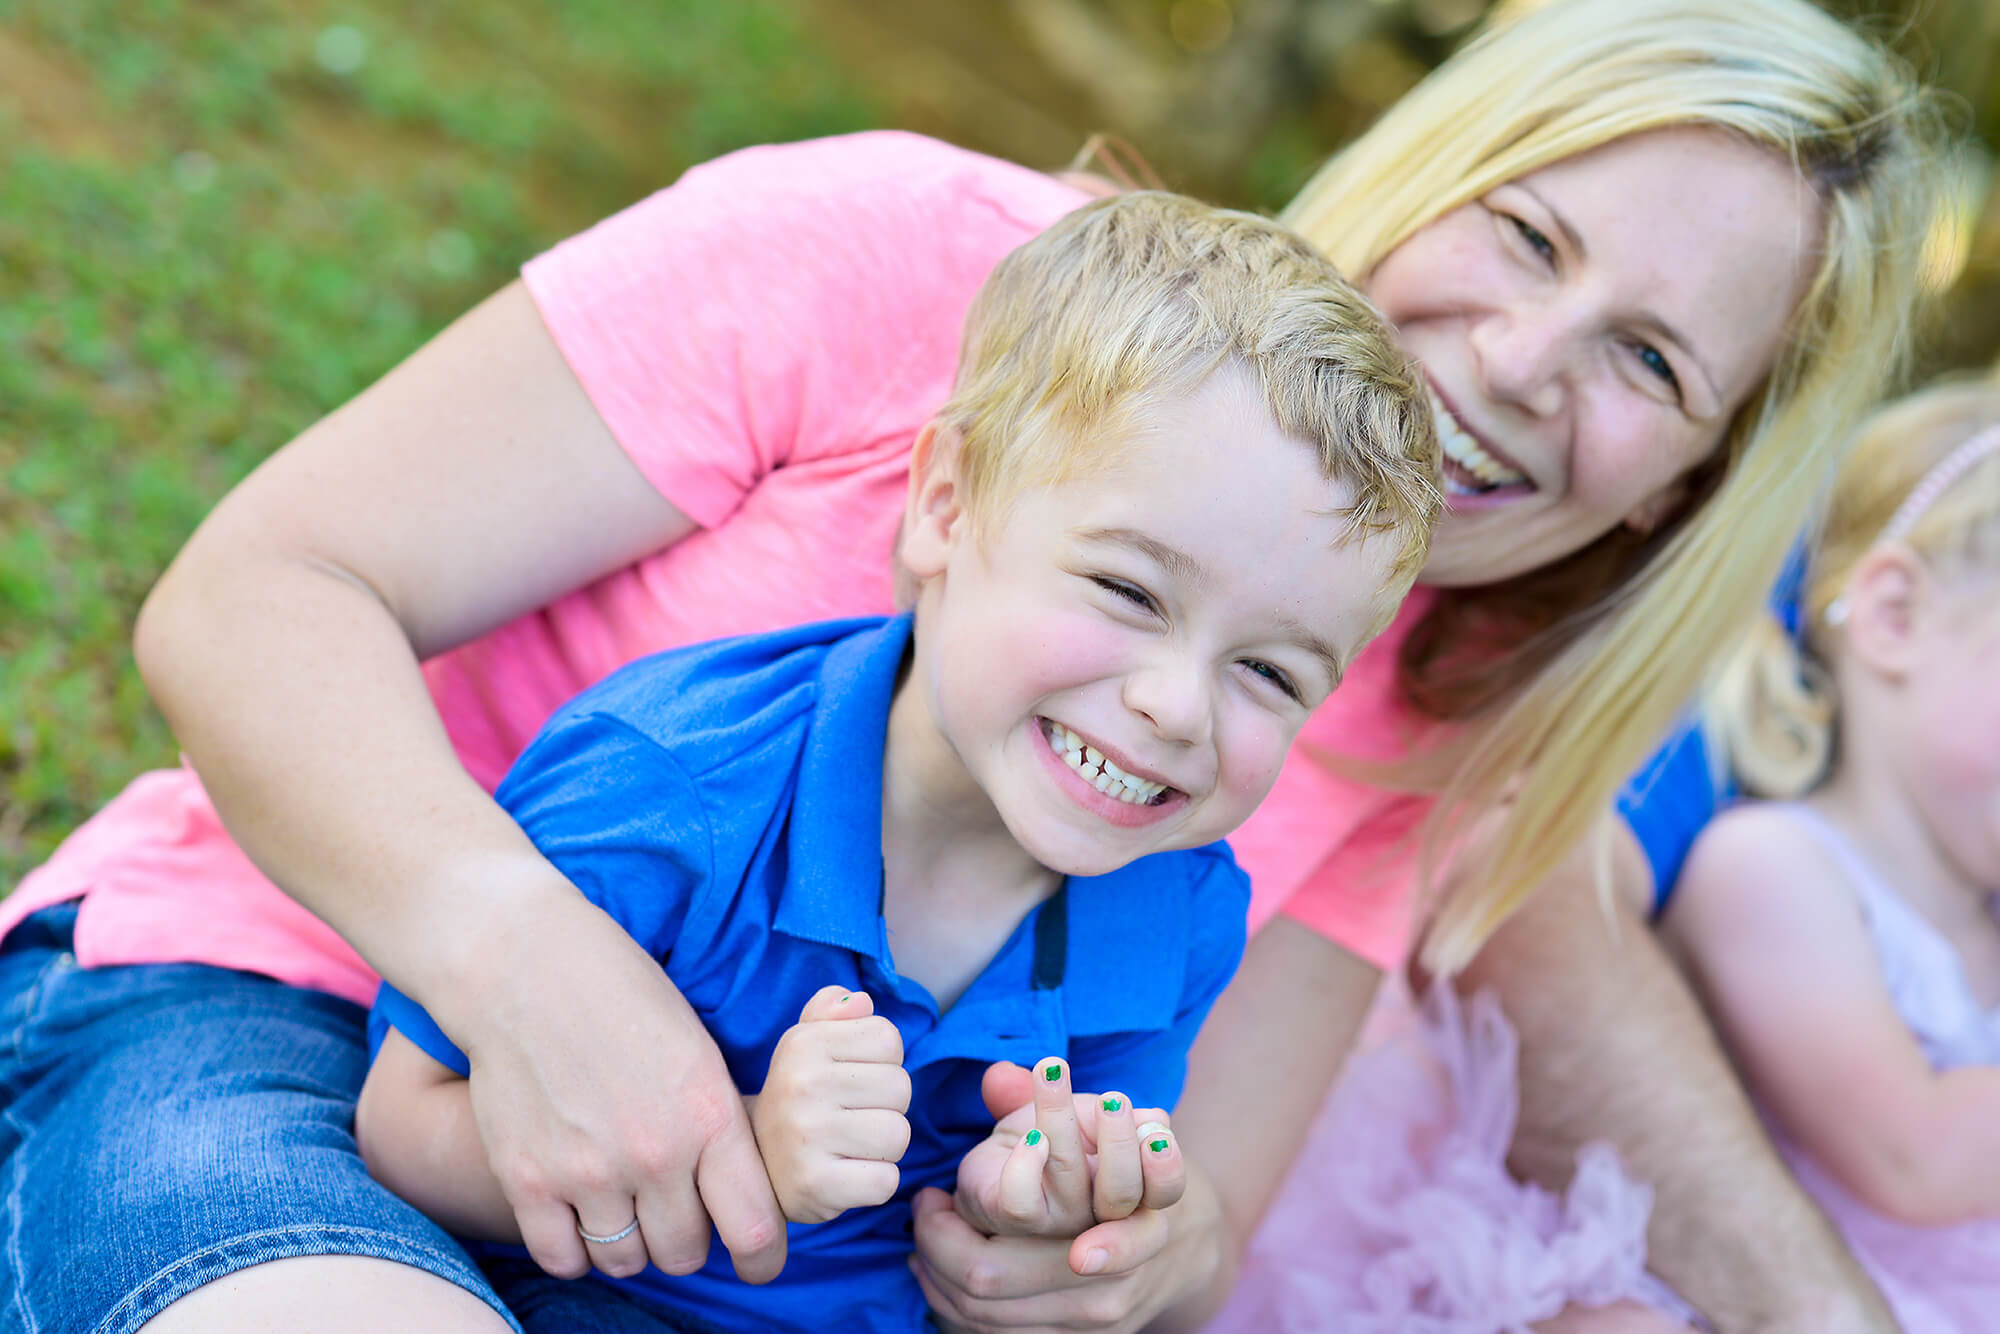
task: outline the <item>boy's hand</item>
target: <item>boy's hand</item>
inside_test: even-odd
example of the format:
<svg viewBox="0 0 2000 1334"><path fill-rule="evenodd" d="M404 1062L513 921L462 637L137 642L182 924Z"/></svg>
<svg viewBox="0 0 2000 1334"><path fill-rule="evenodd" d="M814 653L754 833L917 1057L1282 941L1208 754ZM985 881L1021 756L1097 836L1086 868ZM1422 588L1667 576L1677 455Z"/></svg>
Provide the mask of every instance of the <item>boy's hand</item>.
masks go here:
<svg viewBox="0 0 2000 1334"><path fill-rule="evenodd" d="M1133 1109L1123 1094L1072 1095L1067 1063L1052 1059L1039 1063L1033 1073L1034 1099L998 1121L994 1133L962 1160L954 1209L974 1228L990 1236L1074 1237L1097 1223L1125 1218L1142 1206L1161 1209L1179 1200L1185 1185L1185 1165L1160 1109Z"/></svg>
<svg viewBox="0 0 2000 1334"><path fill-rule="evenodd" d="M816 993L802 1010L799 1023L785 1033L775 1049L763 1089L752 1101L751 1121L770 1181L787 1219L797 1222L822 1223L851 1208L881 1205L893 1196L899 1183L897 1164L909 1145L910 1130L906 1115L911 1095L900 1036L892 1022L874 1014L870 996L831 985Z"/></svg>

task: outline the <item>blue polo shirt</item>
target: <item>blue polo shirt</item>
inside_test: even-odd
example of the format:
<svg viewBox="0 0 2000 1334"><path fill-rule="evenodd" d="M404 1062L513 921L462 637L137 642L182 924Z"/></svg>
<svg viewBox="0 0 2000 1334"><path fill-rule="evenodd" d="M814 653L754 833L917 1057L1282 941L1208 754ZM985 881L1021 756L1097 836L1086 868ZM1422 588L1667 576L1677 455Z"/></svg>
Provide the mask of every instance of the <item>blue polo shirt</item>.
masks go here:
<svg viewBox="0 0 2000 1334"><path fill-rule="evenodd" d="M1187 1051L1203 1018L1241 960L1249 886L1224 844L1146 857L1104 877L1074 878L1027 916L955 1004L942 1015L926 988L897 974L882 910L881 789L888 712L911 632L909 617L825 623L673 651L636 662L574 699L548 721L496 793L544 855L656 956L714 1037L740 1090L759 1091L774 1047L813 993L830 983L865 990L901 1033L912 1083L911 1140L894 1200L818 1225L793 1225L783 1275L762 1288L738 1282L719 1244L701 1271L678 1279L650 1269L622 1285L736 1331L918 1331L927 1308L908 1269L910 1198L924 1185L952 1188L961 1157L992 1130L978 1087L989 1062L1067 1057L1077 1090L1124 1089L1138 1105L1173 1106L1183 1088ZM370 1020L374 1044L391 1023L437 1059L464 1074L467 1061L417 1005L385 984Z"/></svg>

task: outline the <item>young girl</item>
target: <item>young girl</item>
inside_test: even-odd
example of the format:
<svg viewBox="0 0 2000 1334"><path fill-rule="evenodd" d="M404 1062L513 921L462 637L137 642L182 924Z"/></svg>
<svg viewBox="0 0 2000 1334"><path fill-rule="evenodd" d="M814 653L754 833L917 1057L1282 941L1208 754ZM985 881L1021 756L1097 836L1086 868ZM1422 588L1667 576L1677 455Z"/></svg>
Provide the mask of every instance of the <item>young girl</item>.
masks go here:
<svg viewBox="0 0 2000 1334"><path fill-rule="evenodd" d="M1747 788L1791 800L1747 805L1722 816L1699 839L1664 923L1791 1164L1871 1271L1909 1334L2000 1330L2000 927L1993 898L2000 888L2000 383L1934 386L1877 413L1841 474L1802 597L1804 665L1775 625L1724 674L1714 711Z"/></svg>

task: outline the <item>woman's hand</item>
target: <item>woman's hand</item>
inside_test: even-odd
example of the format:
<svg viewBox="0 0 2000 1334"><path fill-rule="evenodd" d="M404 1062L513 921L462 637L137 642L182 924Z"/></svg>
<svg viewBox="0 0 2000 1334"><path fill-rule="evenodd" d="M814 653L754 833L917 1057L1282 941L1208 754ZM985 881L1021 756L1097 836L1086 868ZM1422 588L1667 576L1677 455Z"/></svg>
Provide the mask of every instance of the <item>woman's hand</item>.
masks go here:
<svg viewBox="0 0 2000 1334"><path fill-rule="evenodd" d="M536 1262L557 1277L579 1277L599 1258L588 1254L578 1228L608 1237L636 1219L647 1259L667 1273L688 1274L707 1257L711 1221L746 1282L768 1282L784 1263L786 1232L741 1100L715 1043L660 968L615 922L572 891L566 896L539 894L518 915L495 909L505 928L486 932L481 977L466 979L455 1002L456 1038L470 1059L473 1108L490 1163Z"/></svg>
<svg viewBox="0 0 2000 1334"><path fill-rule="evenodd" d="M935 1188L920 1192L913 1204L916 1252L910 1263L934 1315L944 1329L973 1334L1072 1334L1076 1331L1128 1334L1146 1327L1163 1312L1207 1287L1221 1255L1221 1216L1215 1195L1198 1172L1191 1173L1183 1202L1167 1210L1140 1209L1124 1219L1095 1226L1073 1240L983 1236L953 1209L951 1196Z"/></svg>

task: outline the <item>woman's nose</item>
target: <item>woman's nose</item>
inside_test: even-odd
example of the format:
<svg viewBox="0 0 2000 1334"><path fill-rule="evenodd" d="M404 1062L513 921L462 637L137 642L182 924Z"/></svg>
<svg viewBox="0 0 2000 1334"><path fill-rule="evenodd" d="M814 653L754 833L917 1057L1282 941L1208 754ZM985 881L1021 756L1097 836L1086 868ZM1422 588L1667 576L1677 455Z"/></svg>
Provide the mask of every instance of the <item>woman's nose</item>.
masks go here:
<svg viewBox="0 0 2000 1334"><path fill-rule="evenodd" d="M1497 312L1476 323L1471 330L1472 349L1486 395L1494 401L1511 405L1539 418L1558 413L1563 405L1568 364L1574 354L1575 338L1570 321L1560 309L1536 307Z"/></svg>
<svg viewBox="0 0 2000 1334"><path fill-rule="evenodd" d="M1210 739L1213 721L1213 702L1208 674L1191 664L1175 659L1152 664L1127 676L1124 691L1126 706L1147 719L1160 740L1188 746L1205 744Z"/></svg>

